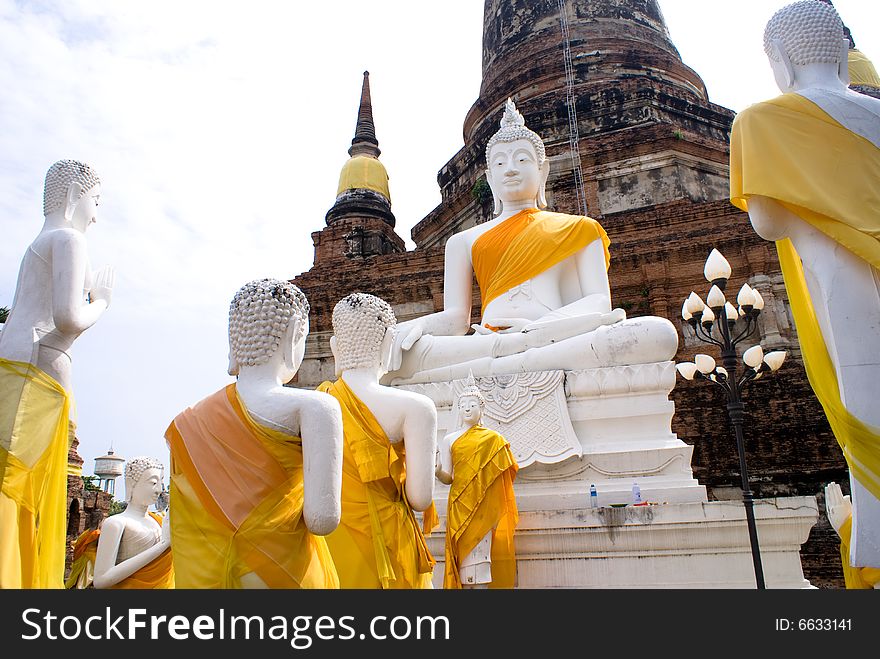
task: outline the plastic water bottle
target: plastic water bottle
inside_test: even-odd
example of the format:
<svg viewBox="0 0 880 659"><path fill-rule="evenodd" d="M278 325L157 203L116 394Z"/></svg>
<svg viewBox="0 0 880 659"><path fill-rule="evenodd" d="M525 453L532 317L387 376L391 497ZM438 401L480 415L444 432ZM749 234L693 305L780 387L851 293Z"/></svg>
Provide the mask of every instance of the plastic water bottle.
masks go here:
<svg viewBox="0 0 880 659"><path fill-rule="evenodd" d="M590 508L598 508L598 498L596 486L593 484L590 485Z"/></svg>
<svg viewBox="0 0 880 659"><path fill-rule="evenodd" d="M637 482L634 482L632 486L632 503L637 504L642 502L640 488Z"/></svg>

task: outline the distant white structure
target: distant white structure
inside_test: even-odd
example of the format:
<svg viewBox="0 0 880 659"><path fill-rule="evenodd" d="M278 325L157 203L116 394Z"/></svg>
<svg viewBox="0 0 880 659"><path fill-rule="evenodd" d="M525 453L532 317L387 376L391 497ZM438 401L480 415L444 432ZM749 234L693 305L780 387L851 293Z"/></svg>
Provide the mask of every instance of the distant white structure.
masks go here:
<svg viewBox="0 0 880 659"><path fill-rule="evenodd" d="M95 459L95 464L94 473L99 479L99 487L104 491L112 495L115 494L115 486L116 478L123 474L125 458L114 454L112 446L106 455Z"/></svg>

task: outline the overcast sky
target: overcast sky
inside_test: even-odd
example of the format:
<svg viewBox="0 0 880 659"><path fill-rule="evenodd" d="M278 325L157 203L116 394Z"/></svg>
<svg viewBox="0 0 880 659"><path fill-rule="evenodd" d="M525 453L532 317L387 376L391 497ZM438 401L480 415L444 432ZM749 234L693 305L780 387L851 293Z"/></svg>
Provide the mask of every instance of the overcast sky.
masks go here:
<svg viewBox="0 0 880 659"><path fill-rule="evenodd" d="M11 306L21 256L42 225L42 187L46 169L58 159L73 158L93 164L104 181L98 221L87 234L93 268L110 263L118 272L112 305L103 318L77 340L73 350L73 377L84 473L92 473L95 459L112 445L121 456L153 455L168 463L163 431L178 412L228 383L226 314L231 296L244 282L261 277L292 278L312 267L311 232L322 229L353 136L363 70L369 70L375 123L400 234L411 248L410 229L440 202L436 173L462 145L462 124L478 94L481 76L482 1L344 0L320 3L266 1L0 0L0 306ZM768 17L787 2L772 0L659 0L672 37L685 63L703 77L712 101L737 111L778 93L762 50L762 33ZM880 64L880 4L875 0L839 0L835 4L861 50Z"/></svg>

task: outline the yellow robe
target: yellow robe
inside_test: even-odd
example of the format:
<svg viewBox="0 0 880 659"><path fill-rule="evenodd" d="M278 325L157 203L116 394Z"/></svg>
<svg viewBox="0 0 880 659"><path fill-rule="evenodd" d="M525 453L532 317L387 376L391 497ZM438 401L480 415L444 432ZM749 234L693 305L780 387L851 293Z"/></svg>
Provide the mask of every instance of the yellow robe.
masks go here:
<svg viewBox="0 0 880 659"><path fill-rule="evenodd" d="M871 589L878 583L880 583L880 568L870 567L852 567L849 560L850 554L850 544L852 525L852 516L841 525L839 532L841 538L840 551L846 587L848 589Z"/></svg>
<svg viewBox="0 0 880 659"><path fill-rule="evenodd" d="M516 563L514 547L514 530L519 520L513 486L518 467L508 442L498 433L476 424L454 441L451 447L453 479L449 494L447 512L444 589L461 588L460 575L461 561L471 552L487 533L492 532L491 561L492 581L489 588L513 588L516 580Z"/></svg>
<svg viewBox="0 0 880 659"><path fill-rule="evenodd" d="M229 385L178 415L167 430L166 437L171 453L171 483L172 551L177 588L241 588L241 575L254 572L271 588L338 588L338 578L324 538L309 532L302 517L303 503L303 460L301 440L258 425L250 418L233 385Z"/></svg>
<svg viewBox="0 0 880 659"><path fill-rule="evenodd" d="M607 268L610 264L609 238L599 223L591 218L583 216L575 216L532 209L527 209L512 216L481 235L474 242L471 252L473 267L481 293L482 314L490 302L507 291L523 283L573 255L597 239L602 240Z"/></svg>
<svg viewBox="0 0 880 659"><path fill-rule="evenodd" d="M773 100L751 106L737 116L731 134L730 201L743 210L748 211L748 200L753 194L771 198L869 263L880 270L880 150L867 140L843 127L814 103L797 94L786 94ZM876 497L880 499L880 429L868 426L848 412L841 400L836 374L819 326L804 277L801 259L789 239L776 242L777 249L809 380L822 406L854 477Z"/></svg>
<svg viewBox="0 0 880 659"><path fill-rule="evenodd" d="M405 494L405 453L403 443L392 444L371 412L340 378L334 383L324 382L317 389L331 395L339 401L342 410L344 441L342 487L342 517L338 528L327 536L327 542L338 571L341 588L399 589L404 588L430 588L434 561L426 545L423 533ZM423 516L427 533L437 523L433 503Z"/></svg>
<svg viewBox="0 0 880 659"><path fill-rule="evenodd" d="M67 457L69 446L70 398L61 385L37 367L26 363L0 359L0 588L63 588L66 546Z"/></svg>
<svg viewBox="0 0 880 659"><path fill-rule="evenodd" d="M174 575L171 548L129 576L111 587L113 589L174 589ZM74 545L74 556L70 573L65 583L66 588L87 588L92 582L100 530L87 530L78 537ZM162 527L164 518L153 512L147 513Z"/></svg>

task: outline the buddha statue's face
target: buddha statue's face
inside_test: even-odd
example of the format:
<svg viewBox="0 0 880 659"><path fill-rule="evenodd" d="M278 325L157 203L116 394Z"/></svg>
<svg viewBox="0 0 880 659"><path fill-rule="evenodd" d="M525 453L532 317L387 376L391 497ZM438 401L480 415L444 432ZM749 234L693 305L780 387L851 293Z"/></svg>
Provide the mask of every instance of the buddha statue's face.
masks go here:
<svg viewBox="0 0 880 659"><path fill-rule="evenodd" d="M163 470L151 467L144 470L140 477L133 487L130 500L133 505L148 506L156 503L164 488L162 482L163 474Z"/></svg>
<svg viewBox="0 0 880 659"><path fill-rule="evenodd" d="M97 211L101 190L100 183L83 193L75 205L71 218L72 227L83 234L89 226L96 221Z"/></svg>
<svg viewBox="0 0 880 659"><path fill-rule="evenodd" d="M539 164L533 145L526 139L518 139L511 142L500 142L492 147L488 164L487 179L494 193L502 202L509 203L536 202L542 182L542 168Z"/></svg>
<svg viewBox="0 0 880 659"><path fill-rule="evenodd" d="M482 407L480 401L476 396L468 395L460 398L459 403L459 412L462 422L466 425L474 425L481 419L482 413Z"/></svg>

